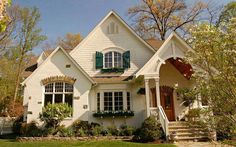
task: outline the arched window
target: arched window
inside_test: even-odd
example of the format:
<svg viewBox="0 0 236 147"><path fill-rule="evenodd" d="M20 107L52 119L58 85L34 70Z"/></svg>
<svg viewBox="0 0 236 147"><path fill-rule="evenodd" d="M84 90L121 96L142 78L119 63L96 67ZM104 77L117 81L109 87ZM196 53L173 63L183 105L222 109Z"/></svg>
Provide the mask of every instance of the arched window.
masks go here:
<svg viewBox="0 0 236 147"><path fill-rule="evenodd" d="M105 53L105 58L104 56L105 60L104 58L104 64L105 68L122 68L122 54L118 52L112 51L111 52Z"/></svg>
<svg viewBox="0 0 236 147"><path fill-rule="evenodd" d="M44 99L44 106L45 106L49 103L53 104L56 103L66 103L70 106L72 107L73 103L73 85L65 82L52 82L54 83L50 83L46 85L45 84Z"/></svg>

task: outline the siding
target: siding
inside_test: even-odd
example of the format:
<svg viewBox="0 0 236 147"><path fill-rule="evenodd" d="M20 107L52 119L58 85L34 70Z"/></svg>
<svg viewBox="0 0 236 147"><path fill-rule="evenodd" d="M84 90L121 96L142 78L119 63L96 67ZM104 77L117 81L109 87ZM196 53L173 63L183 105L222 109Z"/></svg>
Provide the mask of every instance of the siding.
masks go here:
<svg viewBox="0 0 236 147"><path fill-rule="evenodd" d="M102 52L104 49L113 48L118 48L124 50L124 51L129 50L131 51L131 68L124 72L125 73L120 76L128 76L134 73L139 69L153 56L154 52L152 51L132 34L112 13L108 19L103 22L92 34L90 34L84 43L76 47L75 48L70 54L90 76L94 76L98 74L100 70L96 70L95 67L95 52L98 51ZM114 22L118 25L119 29L119 33L117 34L107 34L107 26L111 23L109 22Z"/></svg>

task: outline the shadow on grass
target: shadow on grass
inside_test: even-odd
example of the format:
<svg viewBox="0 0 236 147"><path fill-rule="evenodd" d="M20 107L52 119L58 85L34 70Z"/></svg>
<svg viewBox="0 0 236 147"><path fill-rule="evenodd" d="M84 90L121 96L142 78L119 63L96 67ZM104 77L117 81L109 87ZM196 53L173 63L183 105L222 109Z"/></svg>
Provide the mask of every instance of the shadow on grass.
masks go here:
<svg viewBox="0 0 236 147"><path fill-rule="evenodd" d="M3 135L0 135L0 139L2 139L6 140L10 142L17 142L16 139L19 135L15 134L7 134Z"/></svg>

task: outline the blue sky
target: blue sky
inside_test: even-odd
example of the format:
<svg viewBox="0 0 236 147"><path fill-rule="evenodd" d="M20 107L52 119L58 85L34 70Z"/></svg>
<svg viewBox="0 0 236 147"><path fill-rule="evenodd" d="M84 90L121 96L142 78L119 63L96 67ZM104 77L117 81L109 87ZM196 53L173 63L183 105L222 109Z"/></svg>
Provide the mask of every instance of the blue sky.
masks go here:
<svg viewBox="0 0 236 147"><path fill-rule="evenodd" d="M41 20L38 27L42 28L42 33L48 37L48 41L54 41L57 37L61 37L68 33L80 33L84 38L95 26L111 9L115 10L128 24L132 24L127 13L128 8L137 4L141 1L139 0L13 0L13 3L18 4L22 6L30 7L35 6L39 8L41 15ZM212 0L217 4L223 5L233 0ZM185 0L189 4L194 3L195 0ZM39 46L36 50L36 53L40 51Z"/></svg>

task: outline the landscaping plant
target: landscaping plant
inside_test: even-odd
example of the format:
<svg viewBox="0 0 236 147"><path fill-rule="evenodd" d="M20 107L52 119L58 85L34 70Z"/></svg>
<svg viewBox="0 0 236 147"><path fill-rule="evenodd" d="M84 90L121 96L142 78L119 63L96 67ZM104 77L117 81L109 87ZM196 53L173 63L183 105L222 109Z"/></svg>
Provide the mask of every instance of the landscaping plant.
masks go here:
<svg viewBox="0 0 236 147"><path fill-rule="evenodd" d="M63 104L59 103L57 104L47 104L47 106L43 108L42 113L40 113L40 120L44 122L45 123L45 127L48 128L52 127L53 128L57 128L64 119L68 117L71 117L72 113L72 108L67 104Z"/></svg>

